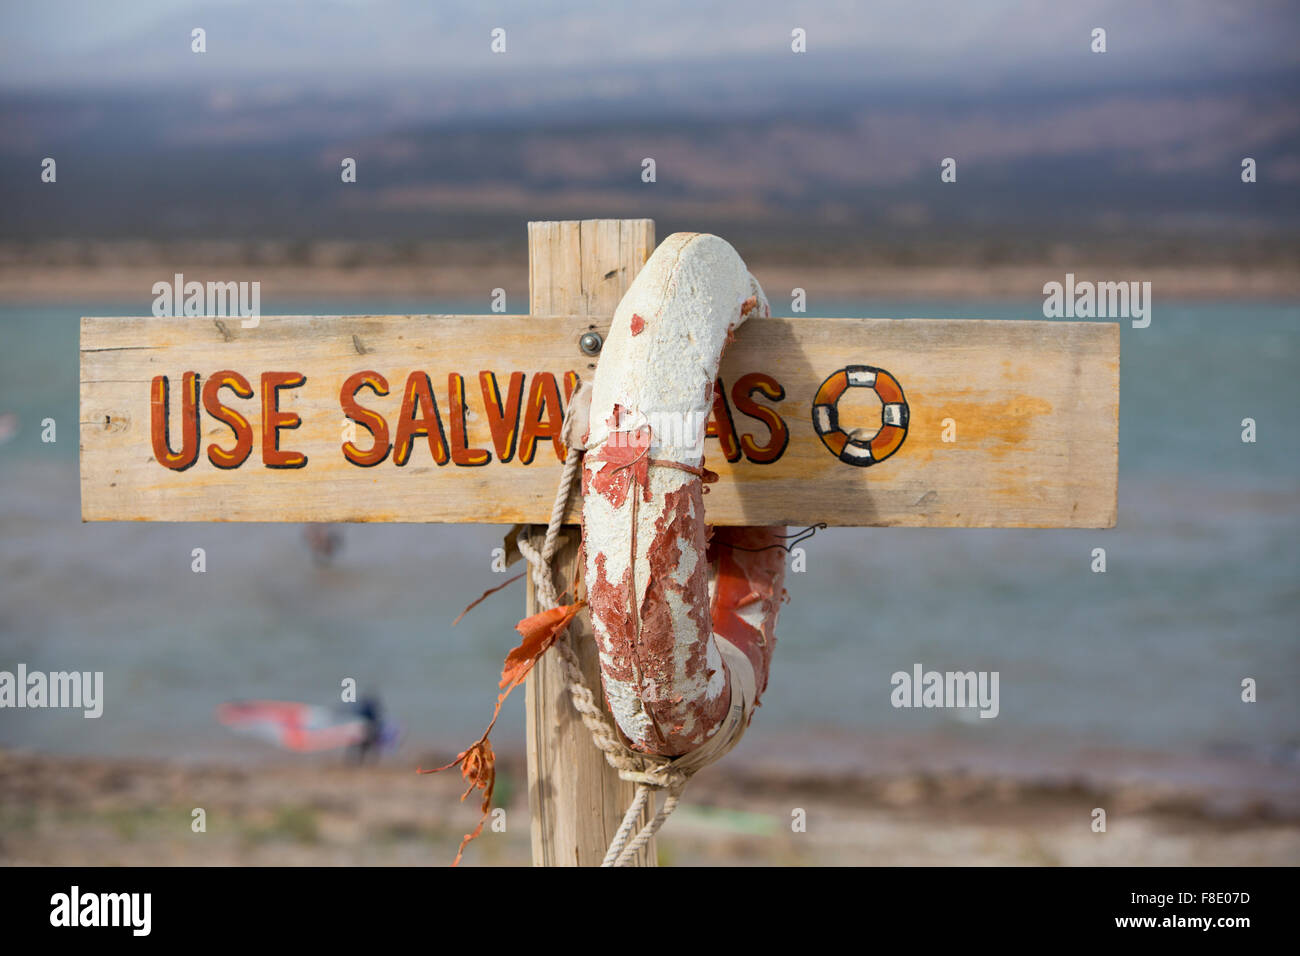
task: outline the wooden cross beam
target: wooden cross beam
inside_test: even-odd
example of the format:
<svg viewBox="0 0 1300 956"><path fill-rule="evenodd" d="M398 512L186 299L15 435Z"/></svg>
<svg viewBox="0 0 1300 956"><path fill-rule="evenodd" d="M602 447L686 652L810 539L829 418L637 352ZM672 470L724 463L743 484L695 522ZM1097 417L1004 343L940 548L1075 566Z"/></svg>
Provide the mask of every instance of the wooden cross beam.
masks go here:
<svg viewBox="0 0 1300 956"><path fill-rule="evenodd" d="M529 223L530 316L266 316L248 329L236 318L83 318L81 325L81 475L83 520L547 523L564 454L559 430L568 394L597 367L594 334L604 336L615 306L656 244L649 219ZM1119 330L1116 323L796 318L749 319L723 357L706 444L707 465L721 476L707 497L708 521L721 525L759 524L948 527L1112 527L1116 516ZM557 670L545 657L527 685L529 791L536 864L598 864L631 796L591 743L568 703ZM571 633L594 687L599 683L594 644L585 614ZM577 529L557 558L564 579L576 573ZM567 520L576 523L580 504L572 500ZM639 862L654 865L652 847Z"/></svg>

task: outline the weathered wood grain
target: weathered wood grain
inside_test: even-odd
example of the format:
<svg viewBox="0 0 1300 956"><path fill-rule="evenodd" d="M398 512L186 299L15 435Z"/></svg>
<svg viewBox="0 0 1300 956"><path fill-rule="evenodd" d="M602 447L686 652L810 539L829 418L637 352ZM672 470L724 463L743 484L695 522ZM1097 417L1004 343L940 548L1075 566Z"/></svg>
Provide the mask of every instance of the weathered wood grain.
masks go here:
<svg viewBox="0 0 1300 956"><path fill-rule="evenodd" d="M534 865L599 866L634 794L635 786L620 779L594 744L572 705L562 669L553 652L542 656L526 680L526 732L532 849ZM611 313L654 247L654 223L649 220L600 220L577 222L538 222L529 224L530 276L530 308L533 313L571 312L579 316ZM567 639L578 657L588 686L598 691L601 686L599 660L589 612L581 611L570 624ZM579 580L579 597L585 597L579 562L580 533L571 526L552 563L557 582ZM631 862L637 866L654 866L657 862L653 840ZM538 612L531 575L528 579L527 614ZM648 810L642 816L642 826L652 815Z"/></svg>
<svg viewBox="0 0 1300 956"><path fill-rule="evenodd" d="M480 370L494 371L504 397L511 372L525 372L525 392L538 373L564 374L590 375L596 360L581 353L577 339L592 326L602 333L645 237L619 242L619 265L602 269L600 282L582 286L580 277L604 241L585 246L576 261L545 264L529 256L537 303L555 312L572 289L594 313L580 316L418 316L262 317L258 328L243 329L238 319L84 318L81 329L81 440L83 520L260 521L544 522L561 464L551 441L541 441L532 464L498 461L478 381ZM707 497L708 519L715 524L860 525L1028 527L1110 527L1116 520L1119 330L1115 323L796 318L751 319L724 356L722 375L737 434L760 446L770 441L765 424L740 412L731 393L741 375L767 373L784 389L784 399L754 398L777 412L789 429L789 444L775 463L728 462L717 439L706 440L706 464L721 476ZM358 467L343 459L340 387L349 375L367 369L385 375L391 391L383 398L362 390L359 403L382 413L394 430L408 374L427 371L449 437L448 374L464 375L468 446L492 451L492 463L477 467L435 463L427 443L418 440L407 464ZM155 460L150 437L150 380L168 375L173 417L179 416L181 375L192 370L205 378L228 368L245 375L257 393L246 401L221 393L254 426L254 451L239 469L219 470L205 456L186 471L170 471ZM812 398L827 376L852 363L886 368L902 385L911 414L906 441L890 459L864 469L838 461L820 441L812 425ZM307 382L280 392L282 409L302 416L301 427L281 432L281 445L307 454L307 466L291 471L265 467L261 457L261 372L300 371ZM232 445L231 428L203 413L200 444ZM579 241L576 224L548 223L564 243ZM854 423L873 429L880 414L863 404ZM840 416L853 418L849 402L867 397L857 388L844 401ZM956 440L943 441L946 419ZM370 436L358 426L359 446Z"/></svg>

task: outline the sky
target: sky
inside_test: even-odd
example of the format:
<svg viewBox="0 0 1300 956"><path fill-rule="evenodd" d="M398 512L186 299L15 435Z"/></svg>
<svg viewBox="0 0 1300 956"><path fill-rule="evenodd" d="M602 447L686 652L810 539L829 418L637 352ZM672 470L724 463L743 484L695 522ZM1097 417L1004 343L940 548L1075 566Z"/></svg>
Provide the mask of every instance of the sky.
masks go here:
<svg viewBox="0 0 1300 956"><path fill-rule="evenodd" d="M796 27L806 30L808 54L800 69L845 72L858 80L918 87L1083 83L1092 28L1107 29L1107 70L1117 82L1136 76L1152 81L1192 77L1235 77L1295 71L1300 63L1300 16L1294 4L1256 0L1076 0L1071 3L1016 0L891 0L875 3L750 0L661 0L655 3L597 3L592 0L376 0L45 0L7 4L0 18L0 87L30 91L179 84L202 80L215 70L234 82L258 82L270 78L331 88L364 80L449 76L471 79L539 71L596 71L615 78L620 69L679 63L790 63L790 33ZM209 52L202 60L190 53L190 30L205 28ZM506 55L490 55L490 30L506 29Z"/></svg>

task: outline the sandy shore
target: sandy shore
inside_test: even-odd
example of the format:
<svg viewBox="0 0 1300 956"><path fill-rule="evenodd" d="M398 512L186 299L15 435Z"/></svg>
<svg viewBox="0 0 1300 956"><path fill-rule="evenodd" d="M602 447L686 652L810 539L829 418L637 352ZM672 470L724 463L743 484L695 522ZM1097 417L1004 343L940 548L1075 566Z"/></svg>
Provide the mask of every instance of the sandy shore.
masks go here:
<svg viewBox="0 0 1300 956"><path fill-rule="evenodd" d="M697 778L659 840L659 858L664 865L1291 865L1300 864L1300 816L1252 804L1227 812L1139 782L1097 788L1070 781L1030 784L1012 777L910 772L888 776L777 775L716 768ZM460 837L478 818L472 799L461 804L458 775L418 776L404 760L358 770L331 758L250 766L66 757L0 750L0 865L439 865L451 861ZM503 758L498 788L505 814L505 832L486 832L467 853L465 865L521 865L529 863L529 837L523 761L517 756ZM1107 808L1107 833L1093 833L1092 808ZM195 807L206 813L206 832L190 829ZM806 811L806 832L791 831L796 808Z"/></svg>

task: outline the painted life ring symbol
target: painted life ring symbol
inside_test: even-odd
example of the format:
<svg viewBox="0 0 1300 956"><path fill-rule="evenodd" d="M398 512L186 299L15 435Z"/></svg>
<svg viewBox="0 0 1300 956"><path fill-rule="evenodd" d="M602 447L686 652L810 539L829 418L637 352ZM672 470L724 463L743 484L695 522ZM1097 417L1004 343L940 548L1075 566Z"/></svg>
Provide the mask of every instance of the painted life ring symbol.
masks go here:
<svg viewBox="0 0 1300 956"><path fill-rule="evenodd" d="M816 432L828 449L842 461L857 466L865 467L880 463L894 454L902 445L907 434L909 409L900 384L889 372L872 366L850 365L834 373L823 382L815 396L813 407L813 421ZM882 403L880 429L872 438L864 439L855 437L841 427L838 418L838 400L851 387L864 387L873 389Z"/></svg>

